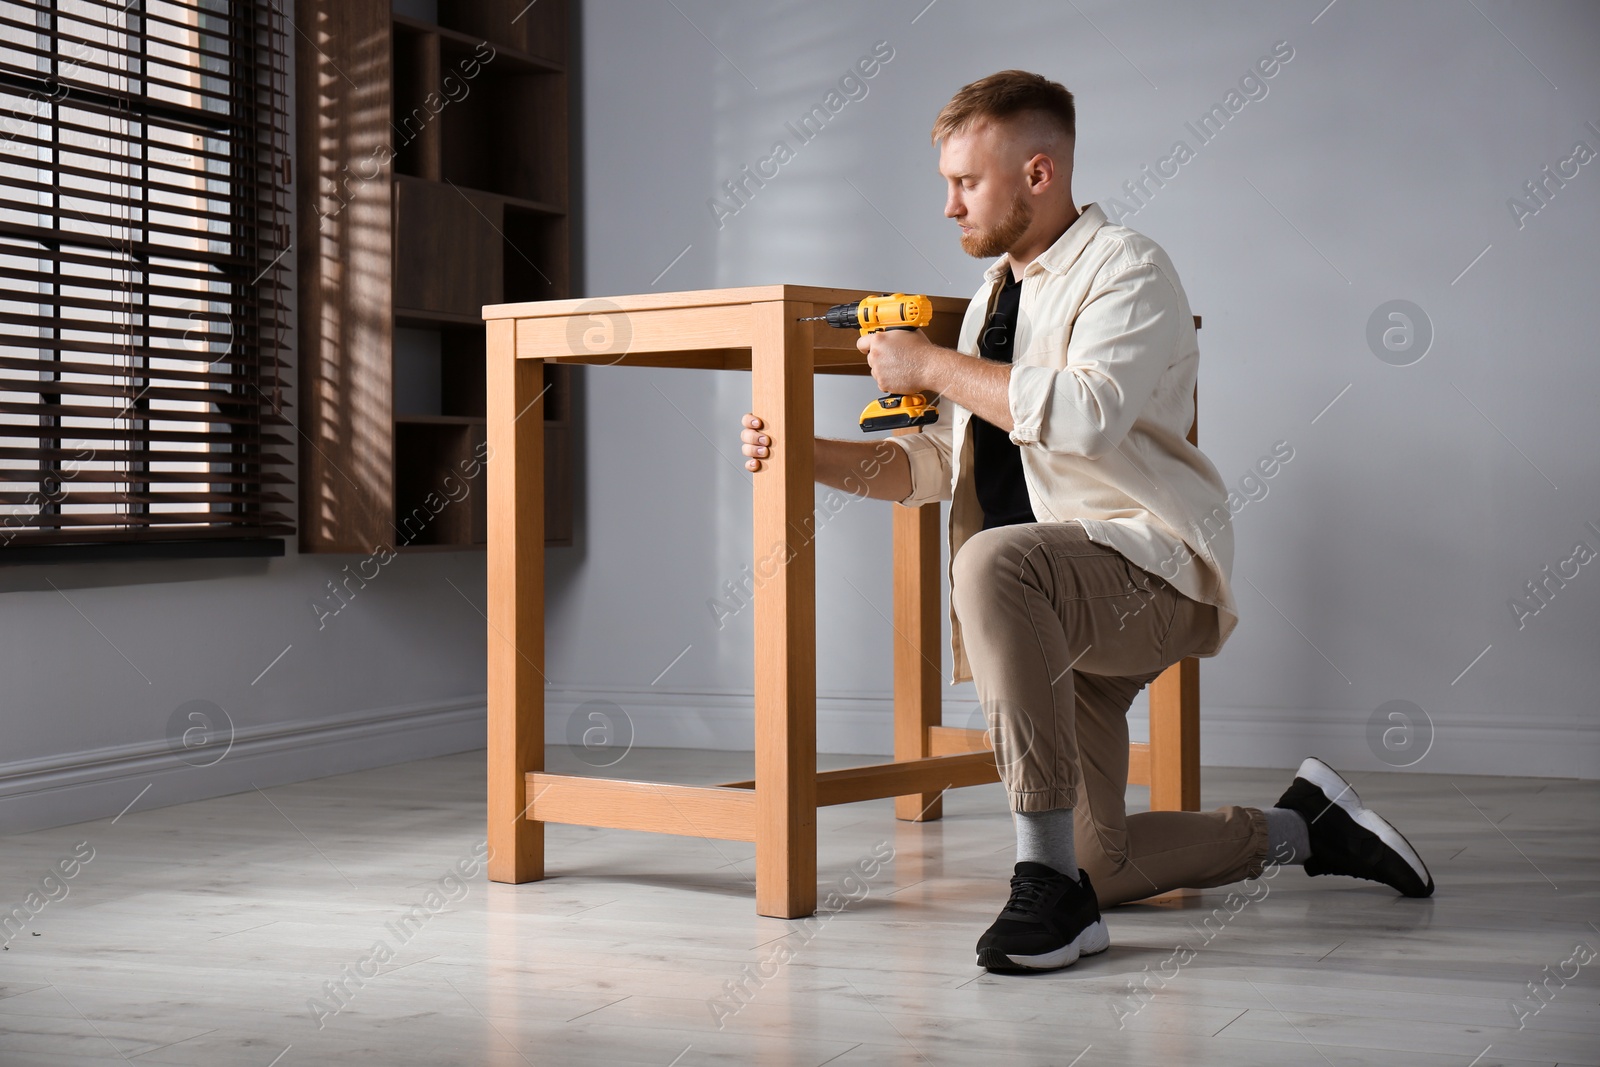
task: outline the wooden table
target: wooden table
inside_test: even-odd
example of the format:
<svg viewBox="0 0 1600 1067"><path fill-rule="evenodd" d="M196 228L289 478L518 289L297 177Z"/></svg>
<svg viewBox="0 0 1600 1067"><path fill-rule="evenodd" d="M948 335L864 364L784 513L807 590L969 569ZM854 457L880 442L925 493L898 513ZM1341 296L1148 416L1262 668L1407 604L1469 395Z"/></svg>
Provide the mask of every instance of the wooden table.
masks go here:
<svg viewBox="0 0 1600 1067"><path fill-rule="evenodd" d="M818 773L816 769L816 639L814 521L814 373L869 375L854 332L798 321L872 292L775 284L755 287L487 306L488 466L488 870L491 881L520 883L544 877L544 823L562 823L748 841L756 845L756 909L762 915L791 918L812 914L817 901L816 809L820 806L895 796L897 818L918 821L939 819L943 789L999 781L982 732L941 726L942 647L939 506L893 507L894 762ZM544 360L581 364L744 370L751 372L751 406L778 445L753 480L754 544L759 555L780 548L778 573L755 589L755 780L697 787L544 773L544 546L542 364ZM925 332L937 343L954 348L968 300L934 296L935 318ZM878 391L866 381L860 394L863 407Z"/></svg>

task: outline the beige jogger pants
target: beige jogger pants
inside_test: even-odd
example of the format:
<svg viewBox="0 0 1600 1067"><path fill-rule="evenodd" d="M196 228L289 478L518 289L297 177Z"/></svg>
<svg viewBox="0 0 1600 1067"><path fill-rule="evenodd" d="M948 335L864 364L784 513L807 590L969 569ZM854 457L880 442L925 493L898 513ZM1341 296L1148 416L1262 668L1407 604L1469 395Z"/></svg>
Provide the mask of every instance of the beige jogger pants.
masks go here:
<svg viewBox="0 0 1600 1067"><path fill-rule="evenodd" d="M1135 695L1167 667L1208 642L1217 626L1216 608L1189 599L1159 576L1138 568L1113 549L1089 540L1081 524L1069 522L1010 525L977 532L964 542L952 564L952 599L980 701L995 741L996 759L1013 810L1026 812L1073 808L1078 863L1088 872L1103 908L1178 888L1219 886L1261 874L1269 845L1265 817L1260 809L1231 805L1207 812L1125 812L1129 743L1126 713Z"/></svg>

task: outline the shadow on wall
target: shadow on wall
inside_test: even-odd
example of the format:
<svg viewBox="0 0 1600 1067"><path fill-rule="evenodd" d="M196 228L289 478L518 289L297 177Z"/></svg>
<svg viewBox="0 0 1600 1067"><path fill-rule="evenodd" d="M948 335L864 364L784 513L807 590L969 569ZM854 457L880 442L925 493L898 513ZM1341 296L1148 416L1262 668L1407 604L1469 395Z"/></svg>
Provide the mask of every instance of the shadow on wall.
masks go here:
<svg viewBox="0 0 1600 1067"><path fill-rule="evenodd" d="M52 563L35 566L0 566L0 595L10 592L58 589L79 589L141 585L167 585L185 582L205 582L265 575L273 562L272 558L210 558L95 562L89 563Z"/></svg>

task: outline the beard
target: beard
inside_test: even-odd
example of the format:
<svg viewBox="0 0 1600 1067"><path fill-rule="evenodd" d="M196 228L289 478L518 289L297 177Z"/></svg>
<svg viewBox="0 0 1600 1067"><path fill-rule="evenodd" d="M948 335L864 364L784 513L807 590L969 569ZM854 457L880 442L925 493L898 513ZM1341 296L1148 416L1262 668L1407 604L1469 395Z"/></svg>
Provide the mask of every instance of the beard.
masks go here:
<svg viewBox="0 0 1600 1067"><path fill-rule="evenodd" d="M1027 195L1020 190L1015 196L1004 217L990 229L962 235L960 241L963 251L975 258L992 258L1010 250L1021 238L1033 221L1032 205Z"/></svg>

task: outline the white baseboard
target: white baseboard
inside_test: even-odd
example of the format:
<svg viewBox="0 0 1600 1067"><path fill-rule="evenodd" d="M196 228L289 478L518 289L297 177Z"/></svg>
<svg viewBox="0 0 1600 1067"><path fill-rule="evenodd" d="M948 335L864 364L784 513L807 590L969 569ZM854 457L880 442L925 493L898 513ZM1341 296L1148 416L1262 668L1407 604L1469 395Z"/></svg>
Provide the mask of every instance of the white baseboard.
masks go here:
<svg viewBox="0 0 1600 1067"><path fill-rule="evenodd" d="M1202 765L1293 768L1307 755L1315 755L1341 770L1403 770L1416 773L1600 779L1600 720L1539 720L1530 715L1498 719L1433 716L1433 743L1424 756L1404 769L1382 761L1367 740L1367 725L1371 710L1290 710L1202 706Z"/></svg>
<svg viewBox="0 0 1600 1067"><path fill-rule="evenodd" d="M118 816L130 804L141 810L481 748L486 742L486 699L479 695L456 700L356 712L335 718L238 729L225 756L210 766L192 766L163 741L105 748L0 764L0 835ZM648 687L568 688L553 685L546 690L546 744L568 744L570 721L591 701L578 720L577 737L592 724L620 732L625 721L633 746L748 751L753 747L753 696L739 691L676 692ZM1434 745L1411 772L1600 779L1600 721L1536 721L1523 716L1514 721L1436 720ZM1367 746L1366 713L1206 706L1202 710L1202 764L1293 769L1306 755L1317 755L1343 770L1392 770ZM888 756L892 751L892 700L886 696L848 697L829 695L818 698L817 741L820 752ZM945 723L971 726L976 704L970 698L948 693ZM1143 715L1129 715L1132 735L1144 736ZM588 712L597 710L612 721L591 720Z"/></svg>
<svg viewBox="0 0 1600 1067"><path fill-rule="evenodd" d="M486 744L486 702L482 695L462 699L361 711L324 719L237 728L224 756L207 766L195 752L188 762L164 740L103 748L0 764L0 835L119 816L130 804L138 811L266 787L481 748Z"/></svg>

